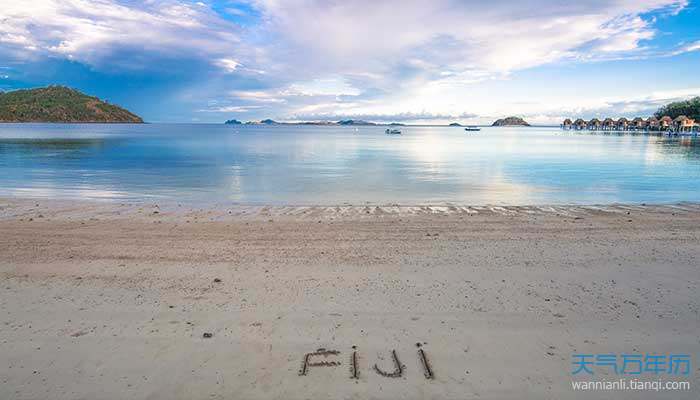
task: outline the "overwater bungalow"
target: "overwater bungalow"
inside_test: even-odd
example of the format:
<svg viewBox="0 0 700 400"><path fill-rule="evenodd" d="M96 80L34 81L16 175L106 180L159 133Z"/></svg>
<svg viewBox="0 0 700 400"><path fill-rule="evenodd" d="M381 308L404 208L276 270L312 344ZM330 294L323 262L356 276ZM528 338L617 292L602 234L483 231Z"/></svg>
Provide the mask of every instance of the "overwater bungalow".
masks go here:
<svg viewBox="0 0 700 400"><path fill-rule="evenodd" d="M590 120L587 125L588 129L593 130L599 130L601 127L601 122L599 119L595 118L594 118Z"/></svg>
<svg viewBox="0 0 700 400"><path fill-rule="evenodd" d="M646 123L644 119L640 117L637 117L633 119L631 123L631 127L636 130L642 130L646 128Z"/></svg>
<svg viewBox="0 0 700 400"><path fill-rule="evenodd" d="M587 130L594 131L599 130L608 131L612 130L619 131L663 131L686 132L700 132L700 123L686 116L680 116L674 119L668 116L658 119L652 116L646 119L640 117L636 117L630 121L626 118L622 117L617 120L608 117L602 121L597 118L593 118L588 121L579 118L572 122L568 117L560 125L562 129Z"/></svg>
<svg viewBox="0 0 700 400"><path fill-rule="evenodd" d="M602 129L605 130L614 130L615 128L615 121L611 118L605 118L603 122L602 123Z"/></svg>
<svg viewBox="0 0 700 400"><path fill-rule="evenodd" d="M676 117L673 121L673 127L675 131L680 132L688 132L692 131L695 125L695 121L693 119L689 118L684 115Z"/></svg>
<svg viewBox="0 0 700 400"><path fill-rule="evenodd" d="M673 119L669 116L663 116L659 121L659 129L662 130L666 130L670 129L673 124Z"/></svg>
<svg viewBox="0 0 700 400"><path fill-rule="evenodd" d="M657 118L653 117L649 117L646 121L646 129L649 130L658 130L659 128L659 121Z"/></svg>
<svg viewBox="0 0 700 400"><path fill-rule="evenodd" d="M623 118L618 119L615 125L615 129L619 131L622 131L627 130L629 123L629 122L626 118L622 117Z"/></svg>

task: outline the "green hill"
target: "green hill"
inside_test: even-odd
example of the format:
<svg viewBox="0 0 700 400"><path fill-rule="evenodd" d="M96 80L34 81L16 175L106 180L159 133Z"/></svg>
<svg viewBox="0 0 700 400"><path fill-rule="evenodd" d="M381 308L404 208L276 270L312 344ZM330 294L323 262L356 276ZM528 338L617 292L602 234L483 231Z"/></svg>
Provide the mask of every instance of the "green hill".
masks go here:
<svg viewBox="0 0 700 400"><path fill-rule="evenodd" d="M0 122L48 122L69 123L73 122L92 123L144 123L140 117L120 107L105 102L95 97L89 96L73 89L61 86L49 86L49 87L0 93Z"/></svg>
<svg viewBox="0 0 700 400"><path fill-rule="evenodd" d="M503 119L499 119L495 121L492 125L493 126L530 126L528 123L521 118L512 116Z"/></svg>

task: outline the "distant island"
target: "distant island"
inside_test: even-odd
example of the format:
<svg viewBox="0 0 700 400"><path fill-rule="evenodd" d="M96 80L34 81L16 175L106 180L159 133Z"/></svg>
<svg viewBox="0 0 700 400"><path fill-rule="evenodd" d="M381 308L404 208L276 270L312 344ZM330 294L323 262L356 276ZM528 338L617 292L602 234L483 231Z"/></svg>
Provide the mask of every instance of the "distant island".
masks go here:
<svg viewBox="0 0 700 400"><path fill-rule="evenodd" d="M143 123L142 118L118 106L107 103L96 97L89 96L71 88L60 86L50 86L41 88L0 92L0 122L39 122L62 123Z"/></svg>
<svg viewBox="0 0 700 400"><path fill-rule="evenodd" d="M374 123L360 120L341 120L336 122L332 121L316 121L294 122L280 122L270 119L265 119L258 121L248 121L243 124L248 125L304 125L335 126L372 126L379 125ZM235 125L242 124L244 123L235 119L225 121L225 124ZM393 123L391 125L401 125L403 124Z"/></svg>
<svg viewBox="0 0 700 400"><path fill-rule="evenodd" d="M376 124L369 122L361 120L354 120L350 119L348 120L342 120L337 122L337 125L376 125Z"/></svg>
<svg viewBox="0 0 700 400"><path fill-rule="evenodd" d="M530 124L529 124L521 118L512 116L505 118L496 120L496 121L491 125L495 127L510 126L530 126Z"/></svg>
<svg viewBox="0 0 700 400"><path fill-rule="evenodd" d="M336 121L314 121L292 122L278 122L271 119L266 119L259 121L248 121L243 124L248 125L303 125L326 126L407 126L402 123L394 122L387 124L382 124L361 120L352 120L352 119ZM225 121L225 124L234 124L232 125L242 124L242 122L234 119Z"/></svg>
<svg viewBox="0 0 700 400"><path fill-rule="evenodd" d="M410 126L438 126L461 127L466 126L456 122L453 122L447 125L409 125L397 122L383 123L378 123L362 120L357 120L351 119L335 121L309 121L287 122L280 122L270 119L266 119L258 121L252 121L242 122L235 119L225 121L225 124L234 125L244 124L245 125L300 125L323 126ZM492 124L492 126L532 126L520 117L511 116L503 119L499 119Z"/></svg>

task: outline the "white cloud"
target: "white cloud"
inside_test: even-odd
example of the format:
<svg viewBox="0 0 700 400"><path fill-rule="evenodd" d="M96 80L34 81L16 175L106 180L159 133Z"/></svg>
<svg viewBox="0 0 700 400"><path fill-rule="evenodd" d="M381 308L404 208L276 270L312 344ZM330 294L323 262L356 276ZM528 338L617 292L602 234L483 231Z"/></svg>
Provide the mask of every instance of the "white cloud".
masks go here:
<svg viewBox="0 0 700 400"><path fill-rule="evenodd" d="M349 2L332 2L320 0L258 0L254 3L266 21L262 29L275 40L267 46L267 53L276 55L271 66L276 76L287 77L276 88L287 99L286 116L359 115L400 115L405 113L453 116L471 112L501 114L497 107L475 99L469 93L469 85L495 79L506 79L521 70L562 61L578 62L647 56L652 53L647 42L656 36L655 19L646 13L673 14L687 6L686 0L596 0L581 2L563 2L555 0L540 0L517 2L503 0L479 1L435 0L428 2L420 0L361 0ZM319 77L333 75L337 84L324 84L329 88L344 82L354 90L331 89L318 90L324 86ZM347 94L346 98L330 99L328 95ZM291 98L295 94L306 94L310 99Z"/></svg>
<svg viewBox="0 0 700 400"><path fill-rule="evenodd" d="M468 113L452 114L447 114L424 112L412 113L414 112L405 112L407 113L381 114L372 113L368 114L350 113L330 113L302 114L296 115L291 119L302 121L317 121L321 120L328 121L336 121L346 119L364 120L373 122L416 121L443 121L447 120L458 121L462 121L479 117L475 114Z"/></svg>
<svg viewBox="0 0 700 400"><path fill-rule="evenodd" d="M637 50L641 41L652 39L655 34L649 23L638 16L625 16L620 18L616 18L603 25L601 31L605 32L599 40L601 41L600 45L594 47L594 51L600 51L609 53L614 52L627 52Z"/></svg>
<svg viewBox="0 0 700 400"><path fill-rule="evenodd" d="M219 54L230 54L240 42L235 26L222 20L206 7L170 0L133 3L123 3L116 0L33 0L29 1L6 1L0 8L0 44L8 45L30 56L38 52L67 58L89 64L98 64L123 49L128 49L131 56L140 53L181 57L185 56L207 58Z"/></svg>
<svg viewBox="0 0 700 400"><path fill-rule="evenodd" d="M216 107L213 107L205 109L199 110L199 112L227 113L244 113L256 110L262 108L261 106L220 106Z"/></svg>
<svg viewBox="0 0 700 400"><path fill-rule="evenodd" d="M685 47L684 50L687 52L700 50L700 41L698 41L696 42L691 44Z"/></svg>
<svg viewBox="0 0 700 400"><path fill-rule="evenodd" d="M7 2L0 9L0 43L17 47L29 52L45 52L92 64L98 63L120 48L198 56L212 61L225 72L236 71L243 62L252 70L264 70L263 65L274 64L273 69L293 81L312 81L330 73L341 75L356 73L379 76L382 81L390 74L399 80L406 79L401 73L407 70L435 74L446 71L459 75L482 71L501 74L573 57L585 59L587 51L614 53L639 51L642 42L654 37L653 20L641 17L643 13L661 10L676 12L687 5L687 0L597 0L581 2L563 2L556 0L513 1L401 0L364 0L348 2L332 2L320 0L253 0L262 15L261 22L246 39L237 26L221 18L205 4L172 0L133 2L114 0L34 0ZM267 41L252 43L260 37L268 37ZM376 78L372 84L381 85Z"/></svg>
<svg viewBox="0 0 700 400"><path fill-rule="evenodd" d="M230 96L234 98L248 101L264 103L282 103L286 102L280 93L274 92L268 92L259 90L247 91L237 91L239 90L230 92Z"/></svg>
<svg viewBox="0 0 700 400"><path fill-rule="evenodd" d="M399 65L406 64L418 69L449 68L460 74L475 69L502 73L549 63L586 51L583 46L594 45L587 50L611 52L632 51L640 48L640 43L655 36L651 21L641 18L642 13L661 9L676 10L685 6L687 2L674 0L632 0L567 2L544 0L523 2L503 1L407 0L332 2L317 0L259 0L258 5L268 16L268 28L278 30L285 46L294 45L310 61L322 68L325 64L333 69L362 66L365 70L387 72Z"/></svg>
<svg viewBox="0 0 700 400"><path fill-rule="evenodd" d="M681 45L681 47L673 51L668 54L669 56L673 56L691 52L698 51L700 50L700 39L699 41L693 42L689 44Z"/></svg>
<svg viewBox="0 0 700 400"><path fill-rule="evenodd" d="M344 95L349 96L355 96L360 95L361 91L351 86L345 79L332 77L331 78L315 79L310 81L298 82L293 83L281 93L288 96L340 96Z"/></svg>
<svg viewBox="0 0 700 400"><path fill-rule="evenodd" d="M224 58L217 60L214 64L218 66L228 73L233 73L240 66L239 62L233 59L227 58Z"/></svg>

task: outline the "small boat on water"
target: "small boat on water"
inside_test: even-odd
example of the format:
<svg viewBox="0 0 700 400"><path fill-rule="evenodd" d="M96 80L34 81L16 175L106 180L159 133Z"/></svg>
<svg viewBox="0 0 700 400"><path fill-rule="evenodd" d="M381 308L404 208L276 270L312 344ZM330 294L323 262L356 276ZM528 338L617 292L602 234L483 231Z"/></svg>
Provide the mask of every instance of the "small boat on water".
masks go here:
<svg viewBox="0 0 700 400"><path fill-rule="evenodd" d="M387 134L401 134L402 132L398 129L386 129L385 132Z"/></svg>
<svg viewBox="0 0 700 400"><path fill-rule="evenodd" d="M468 131L480 131L481 129L481 128L474 126L468 126L463 130Z"/></svg>

